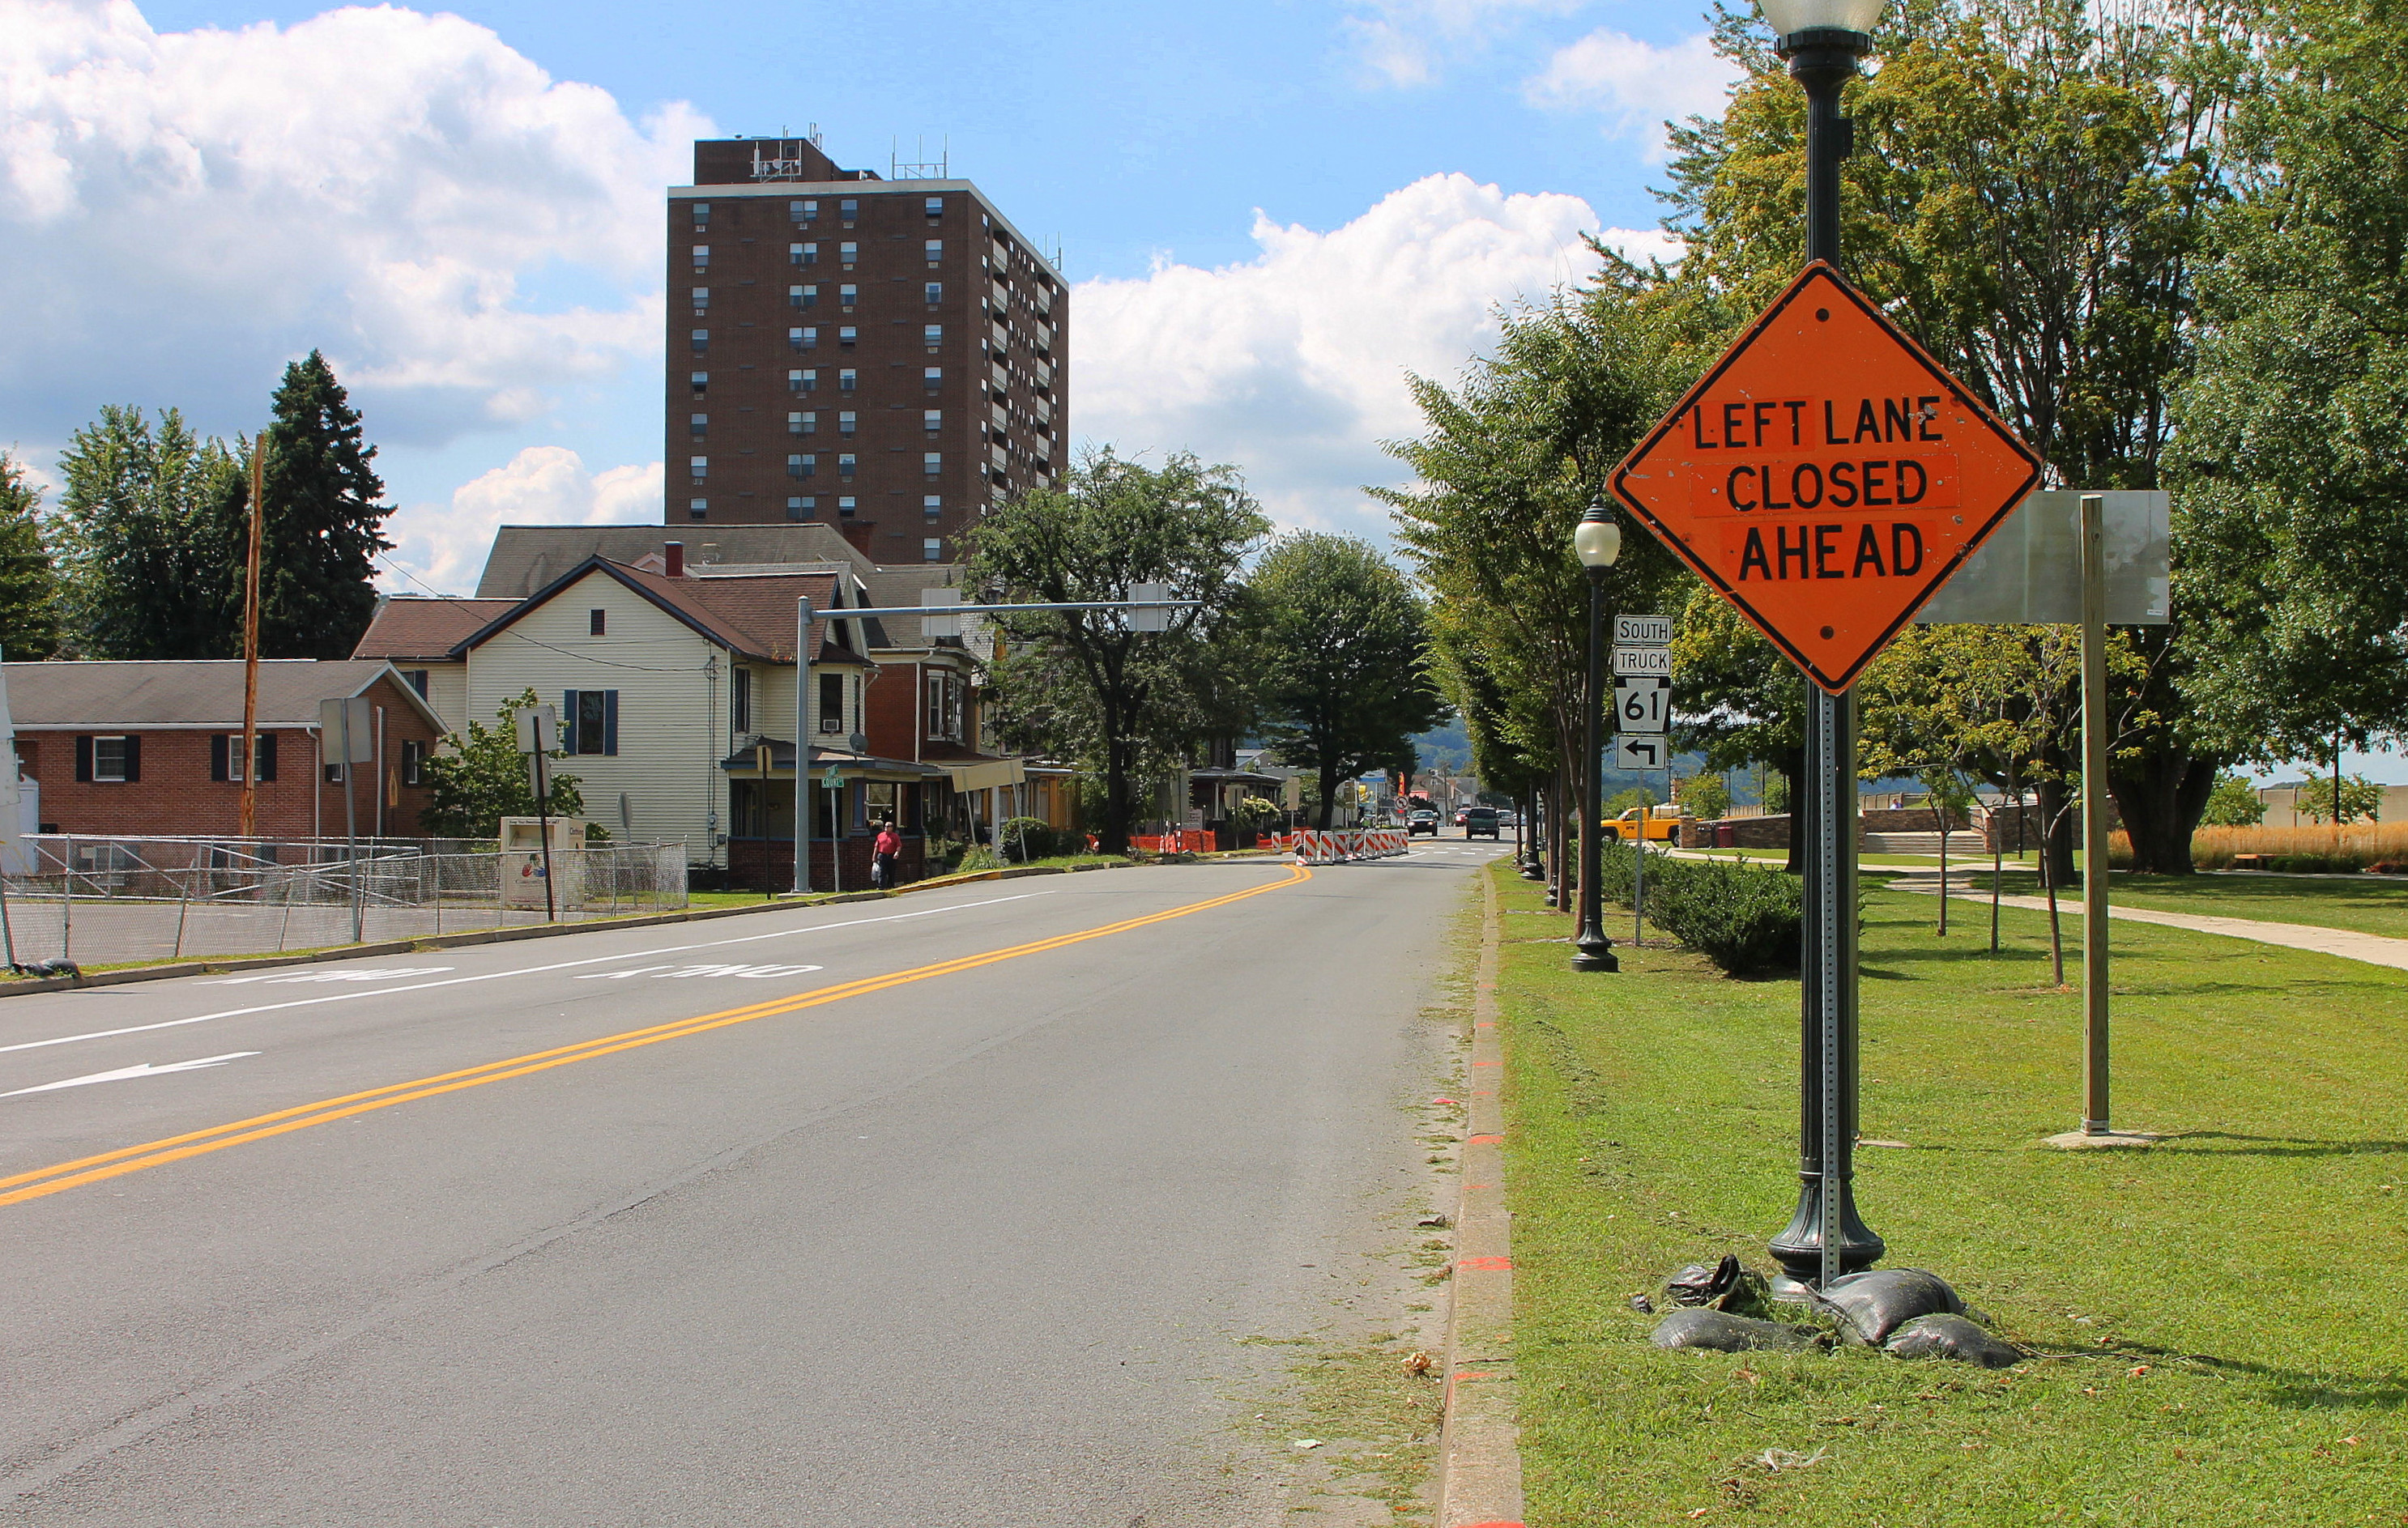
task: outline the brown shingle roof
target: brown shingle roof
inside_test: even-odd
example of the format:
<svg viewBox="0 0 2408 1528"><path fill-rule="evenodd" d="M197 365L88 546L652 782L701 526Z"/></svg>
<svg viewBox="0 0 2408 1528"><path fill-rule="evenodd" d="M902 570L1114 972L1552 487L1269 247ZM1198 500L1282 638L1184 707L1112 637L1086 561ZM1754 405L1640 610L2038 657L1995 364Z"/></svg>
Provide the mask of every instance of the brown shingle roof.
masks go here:
<svg viewBox="0 0 2408 1528"><path fill-rule="evenodd" d="M11 718L22 728L126 728L206 726L240 727L243 710L244 664L240 660L187 661L62 661L4 664ZM392 669L383 660L266 660L260 663L257 715L261 726L315 726L321 699L359 694ZM395 683L412 704L424 707L407 684ZM428 709L425 719L439 729L441 721Z"/></svg>
<svg viewBox="0 0 2408 1528"><path fill-rule="evenodd" d="M660 552L668 540L682 543L688 565L832 563L867 569L872 565L831 523L811 522L752 525L670 526L663 525L498 526L478 589L480 598L524 599L595 555L626 565Z"/></svg>
<svg viewBox="0 0 2408 1528"><path fill-rule="evenodd" d="M508 599L464 599L396 596L383 602L356 647L352 658L435 661L447 657L452 648L518 603Z"/></svg>
<svg viewBox="0 0 2408 1528"><path fill-rule="evenodd" d="M832 604L838 574L827 572L715 578L670 578L595 558L569 571L525 602L502 602L506 612L472 635L480 641L506 628L509 620L563 593L587 575L612 578L641 593L702 634L745 656L778 663L794 663L796 600L808 596L820 610ZM812 662L867 662L857 652L831 642L828 621L812 622Z"/></svg>

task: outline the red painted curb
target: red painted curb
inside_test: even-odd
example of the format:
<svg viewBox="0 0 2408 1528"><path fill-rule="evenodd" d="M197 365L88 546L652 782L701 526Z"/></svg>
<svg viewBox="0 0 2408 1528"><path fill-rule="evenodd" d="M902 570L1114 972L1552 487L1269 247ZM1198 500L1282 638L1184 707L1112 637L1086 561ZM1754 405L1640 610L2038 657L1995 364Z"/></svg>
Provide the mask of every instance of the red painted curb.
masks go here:
<svg viewBox="0 0 2408 1528"><path fill-rule="evenodd" d="M1495 1144L1501 1143L1501 1134L1484 1134L1468 1136L1466 1144L1473 1145Z"/></svg>
<svg viewBox="0 0 2408 1528"><path fill-rule="evenodd" d="M1457 1265L1460 1269L1482 1271L1510 1271L1513 1265L1510 1257L1498 1256L1478 1256L1457 1260Z"/></svg>

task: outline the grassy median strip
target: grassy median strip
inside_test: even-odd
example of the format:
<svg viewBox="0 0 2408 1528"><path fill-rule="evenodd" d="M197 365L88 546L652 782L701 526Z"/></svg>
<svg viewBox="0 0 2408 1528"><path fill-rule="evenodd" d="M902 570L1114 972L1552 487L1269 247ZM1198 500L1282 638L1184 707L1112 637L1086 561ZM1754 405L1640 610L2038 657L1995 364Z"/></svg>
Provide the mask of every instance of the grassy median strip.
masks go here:
<svg viewBox="0 0 2408 1528"><path fill-rule="evenodd" d="M1539 911L1537 889L1497 866L1508 921L1502 973L1525 1468L1534 1526L1736 1521L1755 1512L1801 1525L2398 1523L2408 1509L2408 1326L2399 1315L2408 1264L2408 974L2230 939L2134 924L2117 928L2116 1124L2180 1135L2148 1150L2059 1152L2037 1142L2077 1122L2079 994L2049 989L2044 914L2006 912L2007 951L1985 954L1986 925L1934 937L1928 898L1876 893L1863 932L1864 1138L1858 1160L1858 1201L1898 1265L1938 1270L2035 1357L2006 1372L1870 1355L1670 1354L1645 1343L1656 1319L1627 1305L1678 1264L1736 1251L1756 1267L1796 1197L1797 984L1729 980L1677 950L1623 950L1622 976L1578 976L1565 968L1564 921Z"/></svg>

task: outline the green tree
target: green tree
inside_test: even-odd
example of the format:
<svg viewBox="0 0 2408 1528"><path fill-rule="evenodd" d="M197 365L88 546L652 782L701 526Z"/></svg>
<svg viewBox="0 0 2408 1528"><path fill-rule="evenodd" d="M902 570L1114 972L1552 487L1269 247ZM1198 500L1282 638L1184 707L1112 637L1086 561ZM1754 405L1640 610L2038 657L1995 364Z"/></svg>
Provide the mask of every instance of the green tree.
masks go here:
<svg viewBox="0 0 2408 1528"><path fill-rule="evenodd" d="M2344 823L2362 820L2377 820L2384 788L2361 775L2350 775L2337 778L2328 777L2309 780L2297 789L2294 798L2295 809L2318 823ZM2338 795L2338 811L2333 804Z"/></svg>
<svg viewBox="0 0 2408 1528"><path fill-rule="evenodd" d="M1683 720L1676 732L1682 745L1703 750L1707 768L1721 771L1761 763L1770 773L1762 805L1770 814L1788 811L1804 771L1804 718L1810 690L1801 673L1715 592L1700 585L1692 591L1676 621L1671 650L1676 704ZM1803 869L1802 813L1789 812L1787 869L1794 873Z"/></svg>
<svg viewBox="0 0 2408 1528"><path fill-rule="evenodd" d="M517 713L540 704L532 687L497 709L498 726L469 720L466 735L453 737L449 748L426 760L423 766L429 804L421 815L421 831L430 836L479 840L496 838L504 817L536 817L538 808L525 755L518 751ZM552 773L550 807L552 815L575 818L584 811L578 776ZM567 756L556 750L549 756L557 760Z"/></svg>
<svg viewBox="0 0 2408 1528"><path fill-rule="evenodd" d="M15 662L50 658L59 647L59 590L50 552L44 546L39 491L30 480L21 464L0 452L0 652Z"/></svg>
<svg viewBox="0 0 2408 1528"><path fill-rule="evenodd" d="M229 525L241 506L241 465L222 442L195 437L177 409L163 410L155 427L138 407L104 407L97 421L76 431L58 463L64 485L55 526L67 640L79 656L99 659L190 659L236 656L236 622L228 618L238 593Z"/></svg>
<svg viewBox="0 0 2408 1528"><path fill-rule="evenodd" d="M2100 7L2071 0L1913 0L1896 8L1877 38L1883 66L1852 87L1846 109L1858 124L1858 150L1843 170L1843 244L1851 278L2042 454L2052 483L2105 488L2157 488L2174 432L2172 405L2199 331L2199 277L2231 177L2225 133L2253 46L2241 13L2193 7ZM1754 18L1725 12L1717 46L1745 72L1724 119L1676 130L1670 221L1689 248L1679 279L1750 311L1795 274L1802 250L1804 103ZM2126 712L2147 721L2117 761L2111 781L2143 869L2187 871L2189 831L2229 751L2222 731L2199 725L2185 699L2193 675L2222 661L2201 597L2178 573L2173 623L2135 632L2131 648L2144 660L2124 678L2143 693Z"/></svg>
<svg viewBox="0 0 2408 1528"><path fill-rule="evenodd" d="M1474 363L1455 390L1418 378L1412 385L1426 425L1422 437L1388 448L1414 472L1416 487L1372 492L1392 507L1399 543L1433 597L1432 624L1442 680L1469 721L1483 778L1500 782L1533 775L1547 782L1555 873L1562 875L1564 806L1581 778L1589 580L1570 549L1573 526L1591 505L1608 499L1609 473L1662 412L1688 364L1672 313L1646 301L1646 282L1625 267L1611 265L1598 286L1508 317L1493 358ZM1629 533L1603 583L1609 612L1651 612L1680 597L1689 577L1653 536Z"/></svg>
<svg viewBox="0 0 2408 1528"><path fill-rule="evenodd" d="M1375 768L1411 768L1414 735L1437 723L1444 710L1428 663L1428 635L1422 604L1403 577L1374 550L1356 539L1300 532L1282 539L1262 559L1250 581L1259 614L1264 657L1260 677L1261 735L1285 764L1318 772L1319 827L1327 828L1338 782Z"/></svg>
<svg viewBox="0 0 2408 1528"><path fill-rule="evenodd" d="M1732 800L1728 787L1720 774L1702 774L1679 782L1675 790L1676 800L1684 810L1701 821L1718 820L1727 813Z"/></svg>
<svg viewBox="0 0 2408 1528"><path fill-rule="evenodd" d="M2201 819L2203 824L2216 826L2254 826L2263 821L2267 808L2249 778L2243 775L2229 773L2219 776Z"/></svg>
<svg viewBox="0 0 2408 1528"><path fill-rule="evenodd" d="M2222 216L2223 254L2204 284L2211 321L2195 376L2177 399L2176 477L2192 582L2209 592L2209 635L2222 658L2193 678L2191 693L2234 755L2271 764L2408 733L2408 11L2388 0L2295 0L2270 10L2263 85L2239 115L2230 136L2243 160L2243 196Z"/></svg>
<svg viewBox="0 0 2408 1528"><path fill-rule="evenodd" d="M1167 583L1174 599L1199 601L1197 607L1169 611L1168 632L1140 632L1119 611L1078 610L1006 618L1007 654L991 671L1004 731L1027 746L1086 761L1105 777L1098 845L1105 853L1125 853L1137 807L1135 782L1154 768L1168 769L1207 738L1241 732L1249 719L1249 673L1254 658L1242 578L1245 563L1271 528L1233 467L1204 465L1187 452L1174 455L1158 470L1123 458L1106 447L1076 463L1061 490L1038 490L996 507L967 532L970 583L1021 602L1124 601L1140 583Z"/></svg>
<svg viewBox="0 0 2408 1528"><path fill-rule="evenodd" d="M322 354L316 350L289 365L273 399L273 421L267 432L259 641L265 657L348 658L375 613L374 558L392 546L380 532L392 508L381 503L385 488L372 467L377 449L365 443L359 416Z"/></svg>

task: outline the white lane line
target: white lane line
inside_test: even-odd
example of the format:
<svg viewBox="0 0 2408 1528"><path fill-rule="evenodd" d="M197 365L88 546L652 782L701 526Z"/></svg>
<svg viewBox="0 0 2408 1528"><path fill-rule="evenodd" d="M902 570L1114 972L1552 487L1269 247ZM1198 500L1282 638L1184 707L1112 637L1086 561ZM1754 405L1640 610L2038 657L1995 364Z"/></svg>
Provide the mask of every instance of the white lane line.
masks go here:
<svg viewBox="0 0 2408 1528"><path fill-rule="evenodd" d="M876 918L853 919L842 922L615 954L400 986L367 988L319 996L255 1006L155 1022L0 1046L0 1054L155 1031L236 1017L539 974L617 961L648 960L661 955L822 933L860 926L916 919L1054 894L1049 890Z"/></svg>
<svg viewBox="0 0 2408 1528"><path fill-rule="evenodd" d="M0 1097L19 1096L118 1080L171 1074L218 1066L235 1060L258 1055L261 1051L238 1052L165 1064L146 1064L96 1073L1 1093Z"/></svg>

